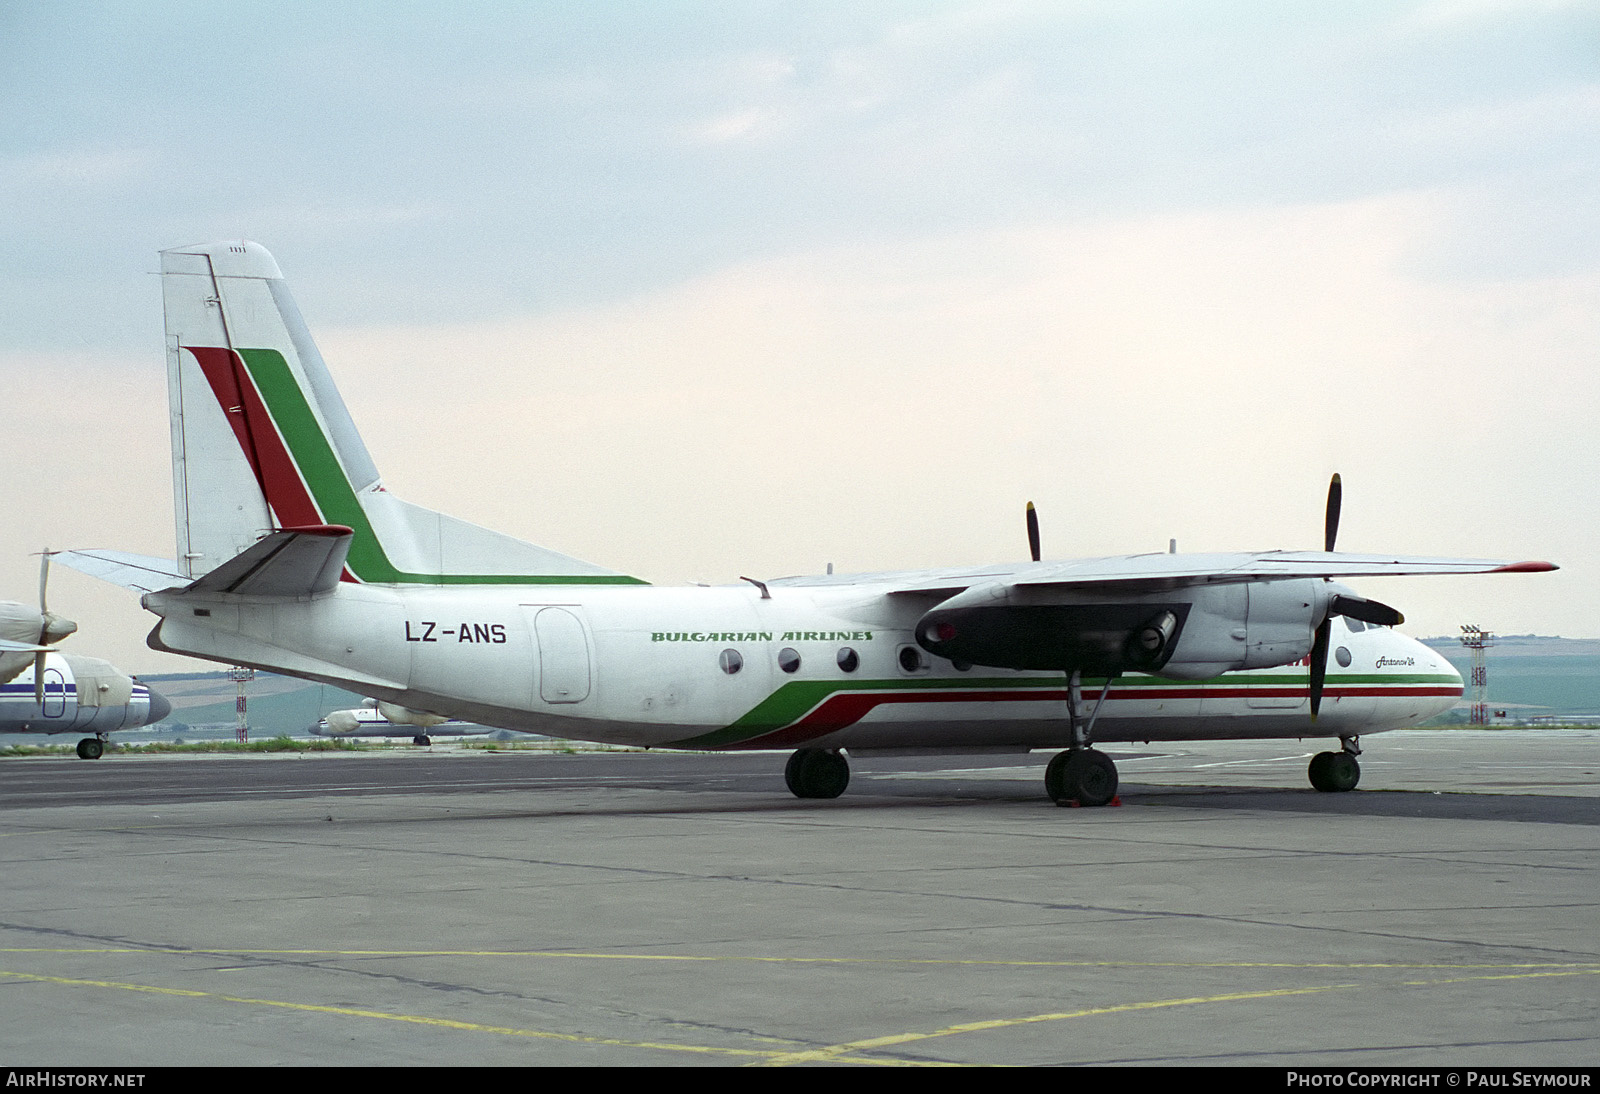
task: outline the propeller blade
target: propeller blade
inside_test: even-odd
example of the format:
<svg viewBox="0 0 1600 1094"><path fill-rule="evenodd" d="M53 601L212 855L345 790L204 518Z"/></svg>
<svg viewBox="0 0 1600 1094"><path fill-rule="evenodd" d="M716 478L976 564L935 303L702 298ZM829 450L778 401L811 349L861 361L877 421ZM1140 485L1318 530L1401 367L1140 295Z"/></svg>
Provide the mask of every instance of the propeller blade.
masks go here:
<svg viewBox="0 0 1600 1094"><path fill-rule="evenodd" d="M46 599L50 553L46 546L41 555L41 562L39 588L40 622L40 630L37 642L40 646L47 644L50 620ZM42 707L44 700L44 676L46 655L43 651L36 653L34 663L34 688L36 705Z"/></svg>
<svg viewBox="0 0 1600 1094"><path fill-rule="evenodd" d="M1377 601L1339 594L1334 596L1329 606L1329 615L1341 615L1371 624L1386 626L1395 626L1404 622L1404 615L1392 607Z"/></svg>
<svg viewBox="0 0 1600 1094"><path fill-rule="evenodd" d="M1315 720L1319 712L1324 687L1331 635L1331 621L1326 619L1317 628L1310 660L1310 670L1309 693L1311 718Z"/></svg>
<svg viewBox="0 0 1600 1094"><path fill-rule="evenodd" d="M1026 508L1026 515L1027 531L1031 557L1032 561L1037 562L1041 561L1041 546L1039 525L1036 511L1033 503L1029 501Z"/></svg>
<svg viewBox="0 0 1600 1094"><path fill-rule="evenodd" d="M1339 474L1335 473L1331 479L1328 492L1325 521L1325 552L1334 552L1342 503L1342 482Z"/></svg>

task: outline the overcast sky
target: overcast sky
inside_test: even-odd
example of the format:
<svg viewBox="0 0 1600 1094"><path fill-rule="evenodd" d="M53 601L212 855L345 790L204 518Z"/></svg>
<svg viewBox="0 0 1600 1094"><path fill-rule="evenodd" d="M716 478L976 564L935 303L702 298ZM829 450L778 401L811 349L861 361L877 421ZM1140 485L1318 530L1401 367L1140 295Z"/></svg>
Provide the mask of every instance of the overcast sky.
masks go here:
<svg viewBox="0 0 1600 1094"><path fill-rule="evenodd" d="M1412 634L1453 633L1465 621L1503 632L1599 636L1600 368L1600 4L1533 0L1364 3L917 3L104 4L15 0L0 7L0 423L12 454L0 538L0 598L33 599L39 546L105 546L169 556L174 552L157 249L220 238L255 238L277 256L390 489L403 497L659 583L983 562L1024 556L1023 503L1039 504L1048 558L1155 550L1317 547L1328 474L1346 480L1342 549L1556 560L1558 575L1365 582L1362 590L1405 610ZM72 647L147 673L200 667L143 648L153 618L120 591L58 569L50 605L84 624Z"/></svg>

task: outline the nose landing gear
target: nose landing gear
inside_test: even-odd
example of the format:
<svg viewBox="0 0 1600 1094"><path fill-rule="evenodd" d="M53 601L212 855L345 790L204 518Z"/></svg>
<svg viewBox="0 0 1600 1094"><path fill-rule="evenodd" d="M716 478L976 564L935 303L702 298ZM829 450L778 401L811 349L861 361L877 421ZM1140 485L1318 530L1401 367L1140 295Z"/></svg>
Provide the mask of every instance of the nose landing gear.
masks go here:
<svg viewBox="0 0 1600 1094"><path fill-rule="evenodd" d="M1314 755L1308 767L1308 777L1313 788L1322 792L1343 792L1355 789L1360 779L1360 768L1356 757L1360 754L1357 737L1341 738L1342 748L1340 752L1327 751Z"/></svg>
<svg viewBox="0 0 1600 1094"><path fill-rule="evenodd" d="M90 760L98 759L102 756L104 748L104 741L98 737L86 737L78 742L76 749L77 756L81 759Z"/></svg>

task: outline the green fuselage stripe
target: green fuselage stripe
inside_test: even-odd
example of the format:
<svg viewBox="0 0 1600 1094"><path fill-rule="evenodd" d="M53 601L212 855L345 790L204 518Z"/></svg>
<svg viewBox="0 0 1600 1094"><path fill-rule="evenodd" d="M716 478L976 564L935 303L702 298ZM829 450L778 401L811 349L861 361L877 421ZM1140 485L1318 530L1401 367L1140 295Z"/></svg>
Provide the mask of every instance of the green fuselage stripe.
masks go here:
<svg viewBox="0 0 1600 1094"><path fill-rule="evenodd" d="M272 349L240 349L240 354L326 523L349 526L354 532L346 566L362 581L380 583L448 585L590 585L647 584L639 579L624 575L534 575L415 573L400 571L389 560L325 434L282 354Z"/></svg>
<svg viewBox="0 0 1600 1094"><path fill-rule="evenodd" d="M783 685L733 723L721 729L673 743L674 747L716 749L793 725L833 695L848 692L1063 690L1066 686L1064 675L1022 678L930 678L833 681L792 681ZM1136 698L1140 690L1270 688L1307 687L1310 679L1307 673L1277 675L1243 672L1197 681L1180 680L1146 676L1118 677L1111 690L1111 699ZM1369 686L1417 687L1422 686L1459 686L1459 678L1438 674L1331 674L1325 683L1328 689ZM1080 682L1085 691L1098 692L1106 680L1086 677Z"/></svg>

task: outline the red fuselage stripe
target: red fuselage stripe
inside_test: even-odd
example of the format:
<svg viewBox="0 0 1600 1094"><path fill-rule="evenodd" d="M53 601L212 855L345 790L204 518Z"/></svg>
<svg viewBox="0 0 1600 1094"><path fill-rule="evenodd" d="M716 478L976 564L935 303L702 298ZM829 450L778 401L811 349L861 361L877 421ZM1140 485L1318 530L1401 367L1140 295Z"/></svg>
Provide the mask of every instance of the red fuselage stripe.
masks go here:
<svg viewBox="0 0 1600 1094"><path fill-rule="evenodd" d="M795 747L854 724L879 705L922 703L1067 702L1066 689L1017 690L999 689L995 690L947 692L923 691L875 693L851 692L834 694L796 723L744 741L733 747L748 749ZM1308 687L1221 687L1203 688L1184 687L1131 689L1120 694L1114 687L1106 701L1145 700L1273 698L1308 698ZM1460 697L1461 686L1422 685L1328 687L1324 693L1325 699L1383 696L1398 697ZM1082 698L1085 703L1099 699L1098 689L1083 689Z"/></svg>

